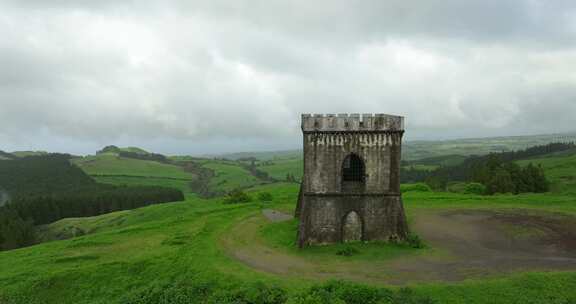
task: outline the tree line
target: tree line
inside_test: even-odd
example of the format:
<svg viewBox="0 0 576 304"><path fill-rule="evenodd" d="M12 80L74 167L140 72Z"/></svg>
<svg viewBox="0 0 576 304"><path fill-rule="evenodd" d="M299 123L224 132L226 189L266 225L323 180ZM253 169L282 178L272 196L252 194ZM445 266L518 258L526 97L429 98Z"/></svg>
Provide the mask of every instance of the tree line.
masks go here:
<svg viewBox="0 0 576 304"><path fill-rule="evenodd" d="M70 163L70 155L60 154L51 154L43 156L24 157L20 159L0 161L0 183L10 195L10 201L0 207L0 250L12 249L35 244L34 225L47 224L63 218L92 216L115 211L131 209L158 203L184 200L184 196L180 190L170 188L153 186L118 186L98 184L80 169Z"/></svg>
<svg viewBox="0 0 576 304"><path fill-rule="evenodd" d="M449 182L474 182L483 184L486 188L485 194L504 193L519 193L532 192L541 193L549 190L549 184L541 167L530 164L521 168L515 161L544 155L576 149L576 144L553 143L545 145L535 146L522 150L510 152L493 153L482 156L471 156L465 159L459 164L451 166L442 166L434 170L418 170L413 167L401 169L401 181L404 183L425 182L434 190L445 190Z"/></svg>

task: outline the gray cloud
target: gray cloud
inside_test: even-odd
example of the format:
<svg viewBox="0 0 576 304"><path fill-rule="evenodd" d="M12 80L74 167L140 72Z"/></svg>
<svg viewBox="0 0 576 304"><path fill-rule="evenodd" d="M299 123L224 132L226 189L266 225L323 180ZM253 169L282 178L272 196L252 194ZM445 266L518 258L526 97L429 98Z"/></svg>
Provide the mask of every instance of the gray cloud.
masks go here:
<svg viewBox="0 0 576 304"><path fill-rule="evenodd" d="M575 3L571 1L513 0L461 1L457 0L405 1L177 1L6 1L0 1L0 137L4 145L0 149L33 148L87 152L102 144L113 143L139 145L170 153L202 153L229 150L251 150L298 147L298 113L379 112L407 115L409 138L419 138L437 133L439 137L463 136L462 129L472 136L571 131L576 93Z"/></svg>

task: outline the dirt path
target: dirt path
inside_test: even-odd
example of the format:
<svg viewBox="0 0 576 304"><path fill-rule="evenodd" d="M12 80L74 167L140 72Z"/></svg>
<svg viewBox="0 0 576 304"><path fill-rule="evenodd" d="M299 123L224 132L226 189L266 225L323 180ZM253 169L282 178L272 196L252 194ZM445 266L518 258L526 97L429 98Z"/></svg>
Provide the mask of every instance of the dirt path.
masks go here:
<svg viewBox="0 0 576 304"><path fill-rule="evenodd" d="M414 255L385 260L364 261L354 260L331 263L316 259L311 259L289 253L279 248L267 247L258 234L259 228L267 220L261 216L254 216L242 222L227 235L223 242L225 248L232 256L255 269L280 275L323 279L328 278L336 278L370 282L380 282L390 284L404 284L418 282L443 281L460 281L466 279L500 275L517 271L576 270L576 218L560 214L529 211L515 209L498 211L490 210L419 210L415 215L413 229L434 249L432 254ZM273 219L278 218L278 212L265 211L265 218L274 213Z"/></svg>

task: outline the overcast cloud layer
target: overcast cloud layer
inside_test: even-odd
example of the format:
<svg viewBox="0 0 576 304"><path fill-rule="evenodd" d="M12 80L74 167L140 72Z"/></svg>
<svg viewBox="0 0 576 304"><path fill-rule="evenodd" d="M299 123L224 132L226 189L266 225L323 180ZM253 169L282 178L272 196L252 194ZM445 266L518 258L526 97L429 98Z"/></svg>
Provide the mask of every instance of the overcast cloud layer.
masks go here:
<svg viewBox="0 0 576 304"><path fill-rule="evenodd" d="M563 132L576 130L576 1L568 0L422 0L294 1L254 0L160 1L0 0L0 150L35 149L89 153L105 144L136 145L166 153L198 153L296 148L300 145L299 113L387 113L407 116L407 139L463 137Z"/></svg>

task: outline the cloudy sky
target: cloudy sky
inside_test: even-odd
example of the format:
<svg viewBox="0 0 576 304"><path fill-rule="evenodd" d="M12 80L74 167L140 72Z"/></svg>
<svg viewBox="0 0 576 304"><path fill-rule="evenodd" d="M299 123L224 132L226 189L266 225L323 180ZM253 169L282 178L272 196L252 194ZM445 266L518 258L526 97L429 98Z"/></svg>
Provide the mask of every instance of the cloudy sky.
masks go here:
<svg viewBox="0 0 576 304"><path fill-rule="evenodd" d="M161 153L192 154L298 148L301 143L299 113L387 113L407 116L407 139L428 139L567 132L576 130L576 0L360 0L284 0L157 0L120 1L102 0L0 0L0 150L36 149L90 154L105 144L138 145Z"/></svg>

